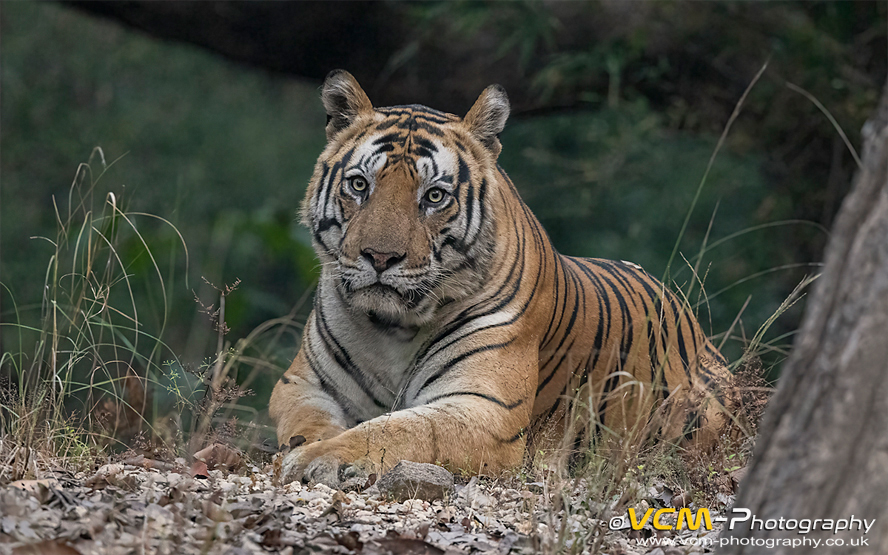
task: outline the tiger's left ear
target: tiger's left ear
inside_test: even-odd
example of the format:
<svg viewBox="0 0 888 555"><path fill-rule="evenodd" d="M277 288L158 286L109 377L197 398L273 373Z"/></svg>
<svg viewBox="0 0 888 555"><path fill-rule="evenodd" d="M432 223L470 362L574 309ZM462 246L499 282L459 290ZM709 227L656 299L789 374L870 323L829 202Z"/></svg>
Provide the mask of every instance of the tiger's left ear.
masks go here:
<svg viewBox="0 0 888 555"><path fill-rule="evenodd" d="M496 158L501 150L499 135L503 130L510 111L510 105L505 90L499 85L491 85L483 91L463 120L468 127L473 136L488 148Z"/></svg>
<svg viewBox="0 0 888 555"><path fill-rule="evenodd" d="M330 72L325 79L322 89L322 101L327 113L327 119L326 134L329 142L338 132L346 128L361 114L373 110L371 102L355 78L349 72L340 69Z"/></svg>

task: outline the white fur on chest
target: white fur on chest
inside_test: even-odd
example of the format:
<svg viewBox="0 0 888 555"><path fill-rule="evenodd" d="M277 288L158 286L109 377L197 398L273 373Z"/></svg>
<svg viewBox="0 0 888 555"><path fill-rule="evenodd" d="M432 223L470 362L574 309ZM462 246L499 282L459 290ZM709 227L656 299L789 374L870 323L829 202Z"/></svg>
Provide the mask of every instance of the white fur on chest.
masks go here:
<svg viewBox="0 0 888 555"><path fill-rule="evenodd" d="M410 340L405 340L403 335L381 329L370 322L366 316L354 313L345 306L332 286L318 290L320 307L329 332L325 340L314 324L308 337L323 371L332 378L337 387L361 414L364 419L378 416L394 405L414 365L415 357L428 335L428 330L419 330ZM335 341L335 347L331 353L330 344ZM386 406L381 408L378 402Z"/></svg>

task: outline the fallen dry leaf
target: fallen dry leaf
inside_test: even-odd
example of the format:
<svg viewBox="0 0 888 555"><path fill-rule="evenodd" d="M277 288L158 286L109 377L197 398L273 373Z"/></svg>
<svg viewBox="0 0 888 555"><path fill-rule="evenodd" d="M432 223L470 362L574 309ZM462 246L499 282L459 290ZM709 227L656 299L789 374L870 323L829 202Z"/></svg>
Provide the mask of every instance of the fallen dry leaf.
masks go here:
<svg viewBox="0 0 888 555"><path fill-rule="evenodd" d="M686 507L691 501L691 497L687 492L683 492L675 495L671 498L671 507L678 509Z"/></svg>
<svg viewBox="0 0 888 555"><path fill-rule="evenodd" d="M123 471L123 464L108 464L103 466L91 477L84 482L84 485L95 490L103 489L108 486L113 486L128 489L134 489L136 485L134 477L125 475Z"/></svg>
<svg viewBox="0 0 888 555"><path fill-rule="evenodd" d="M386 553L390 553L393 555L443 555L445 551L437 547L422 540L407 538L382 538L366 543L362 552L367 554Z"/></svg>
<svg viewBox="0 0 888 555"><path fill-rule="evenodd" d="M199 460L195 460L190 470L190 475L194 477L209 478L208 465L204 462Z"/></svg>
<svg viewBox="0 0 888 555"><path fill-rule="evenodd" d="M122 463L127 465L136 466L147 469L151 469L166 472L174 472L183 473L184 468L177 464L148 458L143 455L139 455L122 460Z"/></svg>
<svg viewBox="0 0 888 555"><path fill-rule="evenodd" d="M46 489L51 488L56 488L60 487L59 481L53 478L48 479L30 480L20 480L10 483L9 486L32 492L39 492L42 488Z"/></svg>
<svg viewBox="0 0 888 555"><path fill-rule="evenodd" d="M350 531L346 533L333 536L335 541L340 545L351 551L362 551L364 543L360 541L358 532Z"/></svg>
<svg viewBox="0 0 888 555"><path fill-rule="evenodd" d="M41 542L16 547L12 551L12 555L83 555L79 551L66 542L54 540L49 540Z"/></svg>
<svg viewBox="0 0 888 555"><path fill-rule="evenodd" d="M219 469L224 470L237 470L243 463L243 457L239 451L231 447L222 444L216 443L201 450L193 455L196 460L204 462L209 470Z"/></svg>
<svg viewBox="0 0 888 555"><path fill-rule="evenodd" d="M281 539L282 537L282 531L278 528L272 528L265 530L262 534L262 538L260 543L263 547L277 549L284 547L284 544Z"/></svg>
<svg viewBox="0 0 888 555"><path fill-rule="evenodd" d="M340 492L324 486L311 487L299 485L274 488L272 475L248 466L247 475L210 473L205 461L196 461L192 471L198 475L212 474L212 480L199 480L173 472L145 468L145 460L133 457L136 467L126 464L106 465L97 472L56 477L62 487L50 488L36 480L13 487L0 487L0 554L6 535L16 542L17 554L77 555L96 552L96 546L115 546L107 553L172 553L190 555L205 553L207 542L225 541L225 553L236 555L275 551L300 552L305 548L324 553L358 552L362 555L433 555L462 552L534 553L541 541L551 541L561 528L563 515L556 514L550 501L522 489L524 485L475 480L471 486L458 486L457 494L442 500L396 502L376 492ZM583 526L587 530L599 530L600 523L578 503L588 498L588 490L577 483L569 504L583 520L568 520L569 527ZM642 549L622 549L631 538L626 531L607 531L600 552L642 555ZM109 485L126 478L135 482L135 488L123 490ZM183 538L173 551L168 550L170 537ZM28 486L48 495L48 500L41 502L40 494L24 490ZM34 543L52 537L56 542ZM84 487L87 480L97 488ZM545 524L553 518L555 528ZM176 467L186 468L183 460Z"/></svg>

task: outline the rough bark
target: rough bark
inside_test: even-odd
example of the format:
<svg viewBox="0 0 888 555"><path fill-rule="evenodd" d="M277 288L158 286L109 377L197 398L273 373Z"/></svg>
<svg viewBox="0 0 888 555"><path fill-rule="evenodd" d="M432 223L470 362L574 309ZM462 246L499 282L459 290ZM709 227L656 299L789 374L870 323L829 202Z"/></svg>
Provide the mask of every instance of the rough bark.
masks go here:
<svg viewBox="0 0 888 555"><path fill-rule="evenodd" d="M750 469L734 507L748 508L758 519L829 519L854 518L877 519L867 536L868 547L851 547L850 541L863 535L859 532L814 531L802 536L796 531L750 529L751 520L738 524L733 531L726 530L723 537L748 538L845 539L844 547L830 548L830 553L888 553L888 84L876 114L863 128L863 167L858 171L852 188L841 207L825 253L825 268L812 294L796 344L765 417ZM762 546L732 546L730 554L762 553ZM779 547L767 553L799 553L805 550Z"/></svg>

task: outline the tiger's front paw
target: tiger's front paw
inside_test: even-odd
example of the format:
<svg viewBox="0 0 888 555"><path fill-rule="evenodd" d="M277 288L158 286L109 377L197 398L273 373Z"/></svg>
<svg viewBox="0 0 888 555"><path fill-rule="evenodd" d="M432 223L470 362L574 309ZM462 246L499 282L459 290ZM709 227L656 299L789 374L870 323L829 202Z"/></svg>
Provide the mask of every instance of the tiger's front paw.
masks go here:
<svg viewBox="0 0 888 555"><path fill-rule="evenodd" d="M297 447L285 455L281 467L281 482L285 484L296 481L301 481L307 466L317 456L310 452L308 447Z"/></svg>
<svg viewBox="0 0 888 555"><path fill-rule="evenodd" d="M363 487L374 470L374 465L367 459L354 460L335 449L331 449L322 441L311 445L297 448L285 457L282 466L282 482L287 483L293 481L300 481L304 483L323 484L334 489L359 489Z"/></svg>
<svg viewBox="0 0 888 555"><path fill-rule="evenodd" d="M327 454L315 458L307 463L299 479L306 484L323 484L331 488L336 489L340 489L339 469L342 464L339 458L332 454Z"/></svg>

